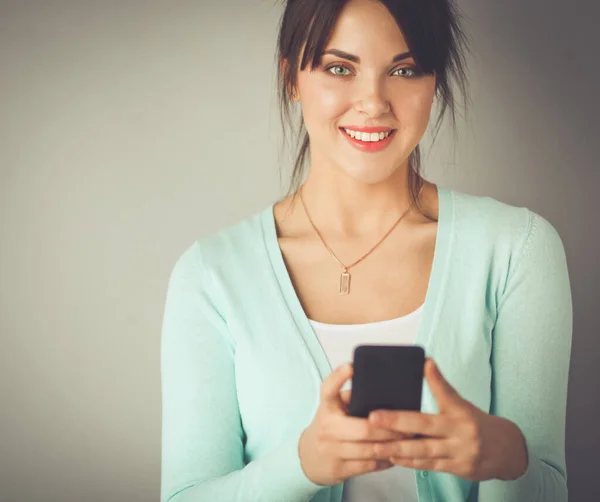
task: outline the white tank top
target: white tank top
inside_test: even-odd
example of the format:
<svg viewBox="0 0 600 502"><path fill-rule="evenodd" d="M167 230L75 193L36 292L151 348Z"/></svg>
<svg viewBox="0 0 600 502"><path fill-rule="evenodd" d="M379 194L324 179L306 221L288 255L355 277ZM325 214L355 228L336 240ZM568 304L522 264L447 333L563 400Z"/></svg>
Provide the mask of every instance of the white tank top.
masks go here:
<svg viewBox="0 0 600 502"><path fill-rule="evenodd" d="M410 345L414 344L421 319L423 305L417 309L405 316L391 320L364 324L348 325L338 325L326 324L310 320L313 329L333 369L346 362L351 362L354 348L361 344ZM373 472L347 479L344 483L342 502L418 502L417 486L414 477L414 470L401 466L395 466L383 471ZM343 390L351 388L351 379L343 386Z"/></svg>

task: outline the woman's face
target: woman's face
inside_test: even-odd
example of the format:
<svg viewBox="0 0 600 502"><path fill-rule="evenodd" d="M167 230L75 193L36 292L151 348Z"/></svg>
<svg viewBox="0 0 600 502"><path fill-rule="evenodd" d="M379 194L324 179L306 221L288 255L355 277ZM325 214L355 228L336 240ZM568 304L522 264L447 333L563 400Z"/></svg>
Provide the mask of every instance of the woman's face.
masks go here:
<svg viewBox="0 0 600 502"><path fill-rule="evenodd" d="M435 76L419 74L412 57L393 60L398 55L409 51L398 25L383 4L375 0L351 0L342 11L325 51L321 66L310 72L310 66L298 74L296 93L301 101L303 117L310 138L311 152L311 169L315 166L340 169L350 177L370 184L384 181L407 164L408 157L418 144L427 129L435 90ZM360 141L366 139L362 134L353 140L342 128L355 129L370 126L381 127L385 130L394 130L388 139L380 143L373 141ZM368 139L374 140L376 135L370 134Z"/></svg>

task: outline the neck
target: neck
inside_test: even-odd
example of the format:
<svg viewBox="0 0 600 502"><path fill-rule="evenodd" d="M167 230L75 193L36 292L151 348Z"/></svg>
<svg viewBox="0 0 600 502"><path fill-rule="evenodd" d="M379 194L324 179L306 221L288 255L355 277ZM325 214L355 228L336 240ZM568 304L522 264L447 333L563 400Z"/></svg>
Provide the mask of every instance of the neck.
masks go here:
<svg viewBox="0 0 600 502"><path fill-rule="evenodd" d="M408 184L408 165L395 171L392 176L380 183L369 184L326 170L322 172L311 170L302 189L302 196L308 212L315 225L321 230L329 235L335 235L341 238L370 236L384 234L408 208L411 202ZM410 212L403 219L408 219Z"/></svg>

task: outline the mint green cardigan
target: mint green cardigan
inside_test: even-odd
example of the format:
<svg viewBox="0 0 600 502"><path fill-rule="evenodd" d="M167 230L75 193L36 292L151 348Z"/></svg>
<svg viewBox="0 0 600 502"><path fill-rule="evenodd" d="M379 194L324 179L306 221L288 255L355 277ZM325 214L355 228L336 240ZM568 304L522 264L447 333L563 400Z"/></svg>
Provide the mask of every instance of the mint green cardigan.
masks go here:
<svg viewBox="0 0 600 502"><path fill-rule="evenodd" d="M308 479L301 468L297 448L300 433L310 424L318 405L321 382L332 370L295 293L279 247L272 204L251 217L196 241L180 255L171 273L166 298L161 338L162 438L161 502L340 502L343 484L322 487ZM438 234L421 324L416 339L461 396L487 412L516 422L526 438L529 460L528 471L517 480L472 482L444 472L414 470L420 501L545 502L567 501L565 446L566 399L572 335L572 300L564 246L554 227L542 217L526 208L511 206L489 197L474 196L438 186L439 204ZM440 412L425 380L421 412Z"/></svg>

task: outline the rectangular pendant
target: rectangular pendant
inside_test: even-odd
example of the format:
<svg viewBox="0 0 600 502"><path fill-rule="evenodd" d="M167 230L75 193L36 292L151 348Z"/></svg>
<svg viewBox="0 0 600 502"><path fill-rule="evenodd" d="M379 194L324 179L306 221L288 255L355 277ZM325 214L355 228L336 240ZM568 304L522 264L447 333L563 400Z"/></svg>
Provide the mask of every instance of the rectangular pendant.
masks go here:
<svg viewBox="0 0 600 502"><path fill-rule="evenodd" d="M350 274L347 272L345 272L341 274L340 285L340 295L348 295L350 291Z"/></svg>

